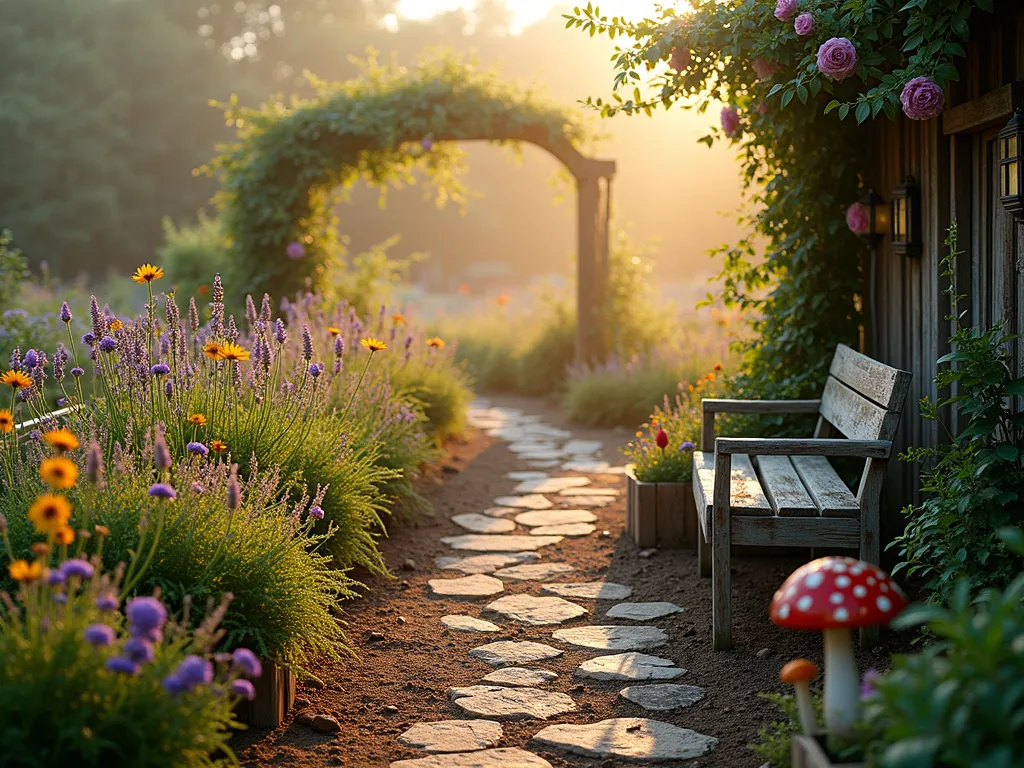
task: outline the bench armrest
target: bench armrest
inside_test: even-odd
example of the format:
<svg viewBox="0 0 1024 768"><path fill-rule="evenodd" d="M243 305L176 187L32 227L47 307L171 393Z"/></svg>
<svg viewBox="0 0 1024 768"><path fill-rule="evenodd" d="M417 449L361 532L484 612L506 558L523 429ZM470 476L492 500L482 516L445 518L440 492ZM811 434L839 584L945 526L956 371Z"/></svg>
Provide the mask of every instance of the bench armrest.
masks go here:
<svg viewBox="0 0 1024 768"><path fill-rule="evenodd" d="M739 400L706 398L702 400L703 413L740 413L763 414L785 414L818 413L820 405L820 399L806 400Z"/></svg>
<svg viewBox="0 0 1024 768"><path fill-rule="evenodd" d="M888 459L891 453L892 441L876 440L825 439L819 438L716 438L715 443L715 453L721 455L739 454L756 455L818 456L845 456L865 458Z"/></svg>

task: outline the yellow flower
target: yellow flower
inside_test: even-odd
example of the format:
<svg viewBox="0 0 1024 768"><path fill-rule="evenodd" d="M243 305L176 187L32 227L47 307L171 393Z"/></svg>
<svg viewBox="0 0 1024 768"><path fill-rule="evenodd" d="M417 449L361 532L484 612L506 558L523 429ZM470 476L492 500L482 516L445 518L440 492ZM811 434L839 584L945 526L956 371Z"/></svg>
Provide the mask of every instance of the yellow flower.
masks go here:
<svg viewBox="0 0 1024 768"><path fill-rule="evenodd" d="M28 518L34 525L37 531L42 534L53 535L66 526L71 512L71 505L65 497L52 494L44 494L39 496L29 509Z"/></svg>
<svg viewBox="0 0 1024 768"><path fill-rule="evenodd" d="M32 386L32 381L30 377L21 371L13 370L9 370L0 376L0 384L4 384L10 386L15 390L23 388L27 388Z"/></svg>
<svg viewBox="0 0 1024 768"><path fill-rule="evenodd" d="M233 342L225 342L221 347L221 359L235 361L244 361L250 359L250 352L243 347Z"/></svg>
<svg viewBox="0 0 1024 768"><path fill-rule="evenodd" d="M6 409L0 409L0 432L9 433L14 430L14 419L10 410Z"/></svg>
<svg viewBox="0 0 1024 768"><path fill-rule="evenodd" d="M27 560L21 559L10 563L8 567L8 571L12 579L16 581L34 581L40 578L42 574L42 563L37 560L30 564Z"/></svg>
<svg viewBox="0 0 1024 768"><path fill-rule="evenodd" d="M73 543L75 534L71 527L66 526L59 530L55 535L55 540L56 544L69 545Z"/></svg>
<svg viewBox="0 0 1024 768"><path fill-rule="evenodd" d="M443 349L445 345L445 341L439 337L431 337L426 340L426 344L431 347L438 349Z"/></svg>
<svg viewBox="0 0 1024 768"><path fill-rule="evenodd" d="M371 337L361 339L360 344L371 352L382 351L388 350L386 343L378 339Z"/></svg>
<svg viewBox="0 0 1024 768"><path fill-rule="evenodd" d="M138 283L150 283L154 280L164 277L164 271L159 267L149 264L144 264L138 268L131 278Z"/></svg>
<svg viewBox="0 0 1024 768"><path fill-rule="evenodd" d="M111 332L115 332L121 330L123 327L123 322L116 318L110 321L109 328Z"/></svg>
<svg viewBox="0 0 1024 768"><path fill-rule="evenodd" d="M218 342L210 340L203 346L203 352L206 357L212 360L219 360L223 359L223 348Z"/></svg>
<svg viewBox="0 0 1024 768"><path fill-rule="evenodd" d="M328 331L331 335L336 337L337 336L341 334L341 329L340 329L336 327L328 327Z"/></svg>
<svg viewBox="0 0 1024 768"><path fill-rule="evenodd" d="M64 457L45 458L40 465L40 475L47 484L56 489L68 489L75 485L78 473L78 469L74 462Z"/></svg>
<svg viewBox="0 0 1024 768"><path fill-rule="evenodd" d="M224 440L216 439L210 442L210 448L215 452L223 452L227 451L228 447L227 443Z"/></svg>
<svg viewBox="0 0 1024 768"><path fill-rule="evenodd" d="M207 422L205 415L198 413L191 413L187 418L188 422L194 425L199 426L205 426Z"/></svg>
<svg viewBox="0 0 1024 768"><path fill-rule="evenodd" d="M76 436L65 428L49 431L43 435L43 440L61 452L65 452L77 449L79 446L79 442Z"/></svg>
<svg viewBox="0 0 1024 768"><path fill-rule="evenodd" d="M402 313L397 313L392 315L392 319L395 325L399 325L406 322L406 318Z"/></svg>

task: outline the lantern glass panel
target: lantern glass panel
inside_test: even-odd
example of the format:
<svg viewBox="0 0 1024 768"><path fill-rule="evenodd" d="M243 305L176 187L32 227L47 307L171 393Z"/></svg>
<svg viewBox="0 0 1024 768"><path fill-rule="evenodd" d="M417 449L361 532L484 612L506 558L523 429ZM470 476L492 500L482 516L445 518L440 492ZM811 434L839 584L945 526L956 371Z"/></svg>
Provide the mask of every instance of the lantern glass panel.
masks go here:
<svg viewBox="0 0 1024 768"><path fill-rule="evenodd" d="M1014 160L1013 162L1007 163L1006 166L1008 177L1007 182L1007 191L1005 196L1014 196L1018 194L1019 188L1019 183L1018 162Z"/></svg>
<svg viewBox="0 0 1024 768"><path fill-rule="evenodd" d="M894 202L894 207L893 236L895 241L905 242L907 233L907 223L906 219L907 211L907 199L904 197L897 197Z"/></svg>

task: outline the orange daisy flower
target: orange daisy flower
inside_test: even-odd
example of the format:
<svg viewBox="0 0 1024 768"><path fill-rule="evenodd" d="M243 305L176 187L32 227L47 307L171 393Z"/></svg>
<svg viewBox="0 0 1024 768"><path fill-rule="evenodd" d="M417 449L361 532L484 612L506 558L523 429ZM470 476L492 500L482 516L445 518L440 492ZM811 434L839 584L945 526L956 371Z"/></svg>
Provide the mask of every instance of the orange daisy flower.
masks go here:
<svg viewBox="0 0 1024 768"><path fill-rule="evenodd" d="M149 264L144 264L138 268L131 278L138 283L150 283L154 280L164 277L164 271L159 267Z"/></svg>
<svg viewBox="0 0 1024 768"><path fill-rule="evenodd" d="M0 384L4 384L9 386L16 390L32 386L32 379L26 374L21 371L11 369L0 375Z"/></svg>

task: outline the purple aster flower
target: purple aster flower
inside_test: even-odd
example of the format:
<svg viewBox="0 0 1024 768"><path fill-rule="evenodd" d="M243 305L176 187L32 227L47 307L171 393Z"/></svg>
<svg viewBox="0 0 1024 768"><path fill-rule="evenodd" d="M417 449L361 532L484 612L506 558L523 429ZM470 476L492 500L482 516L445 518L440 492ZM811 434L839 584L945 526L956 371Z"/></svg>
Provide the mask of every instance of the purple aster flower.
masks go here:
<svg viewBox="0 0 1024 768"><path fill-rule="evenodd" d="M238 679L231 682L229 686L230 692L252 702L256 695L254 686L250 681L243 679Z"/></svg>
<svg viewBox="0 0 1024 768"><path fill-rule="evenodd" d="M137 664L126 658L118 656L113 656L107 660L105 667L111 671L132 675L137 674L139 668Z"/></svg>
<svg viewBox="0 0 1024 768"><path fill-rule="evenodd" d="M71 368L70 372L72 376L79 377L85 374L84 369L78 366L74 366L76 367Z"/></svg>
<svg viewBox="0 0 1024 768"><path fill-rule="evenodd" d="M154 655L154 648L153 643L142 638L134 637L125 642L123 649L123 654L132 661L139 664L152 662Z"/></svg>
<svg viewBox="0 0 1024 768"><path fill-rule="evenodd" d="M303 258L305 254L305 248L301 242L293 241L286 247L286 253L289 259L296 260Z"/></svg>
<svg viewBox="0 0 1024 768"><path fill-rule="evenodd" d="M94 567L84 559L76 558L64 560L59 569L62 572L65 578L77 577L83 579L90 579L94 574Z"/></svg>
<svg viewBox="0 0 1024 768"><path fill-rule="evenodd" d="M159 599L152 597L137 597L128 601L125 612L132 635L152 638L160 631L167 619L167 610Z"/></svg>
<svg viewBox="0 0 1024 768"><path fill-rule="evenodd" d="M211 661L195 655L188 655L180 664L174 674L185 688L185 690L190 690L197 685L212 683L214 675L214 669Z"/></svg>
<svg viewBox="0 0 1024 768"><path fill-rule="evenodd" d="M169 484L163 483L156 483L151 486L147 492L149 496L169 500L174 500L176 497L176 492Z"/></svg>
<svg viewBox="0 0 1024 768"><path fill-rule="evenodd" d="M65 301L62 305L59 312L59 316L60 320L66 324L70 323L72 316L68 303Z"/></svg>
<svg viewBox="0 0 1024 768"><path fill-rule="evenodd" d="M93 646L100 647L110 646L114 642L116 635L114 629L106 624L96 623L91 625L84 630L84 639Z"/></svg>
<svg viewBox="0 0 1024 768"><path fill-rule="evenodd" d="M58 604L63 605L67 603L67 595L62 592L58 592L53 595L52 599L54 603Z"/></svg>
<svg viewBox="0 0 1024 768"><path fill-rule="evenodd" d="M23 360L23 366L27 369L33 369L39 364L39 357L38 352L34 349L30 348L25 352Z"/></svg>
<svg viewBox="0 0 1024 768"><path fill-rule="evenodd" d="M95 343L96 337L91 331L86 333L81 336L81 341L84 345L91 346Z"/></svg>
<svg viewBox="0 0 1024 768"><path fill-rule="evenodd" d="M317 520L323 519L325 514L323 509L318 505L313 505L309 511L309 515L313 518Z"/></svg>
<svg viewBox="0 0 1024 768"><path fill-rule="evenodd" d="M234 665L241 669L244 675L251 678L257 678L261 676L262 672L262 666L260 661L256 654L250 650L245 648L238 648L233 652L232 657Z"/></svg>
<svg viewBox="0 0 1024 768"><path fill-rule="evenodd" d="M208 455L209 450L202 442L190 442L186 445L188 452L204 457Z"/></svg>
<svg viewBox="0 0 1024 768"><path fill-rule="evenodd" d="M164 363L159 363L151 366L151 373L154 375L166 375L170 373L170 367Z"/></svg>
<svg viewBox="0 0 1024 768"><path fill-rule="evenodd" d="M685 452L690 452L695 450L695 444L690 441L683 441L681 445L679 450Z"/></svg>
<svg viewBox="0 0 1024 768"><path fill-rule="evenodd" d="M115 340L109 336L104 336L99 343L99 349L104 352L113 352L117 345Z"/></svg>
<svg viewBox="0 0 1024 768"><path fill-rule="evenodd" d="M162 686L169 694L176 695L184 692L188 689L176 674L171 674L164 678L162 682Z"/></svg>
<svg viewBox="0 0 1024 768"><path fill-rule="evenodd" d="M61 397L56 400L56 405L59 407L64 407L67 403L67 398L63 397Z"/></svg>
<svg viewBox="0 0 1024 768"><path fill-rule="evenodd" d="M51 586L56 586L64 583L65 579L65 574L59 569L55 570L50 570L47 575L47 584Z"/></svg>
<svg viewBox="0 0 1024 768"><path fill-rule="evenodd" d="M96 597L95 604L98 609L102 611L111 611L116 610L119 606L118 598L112 592L105 592Z"/></svg>

